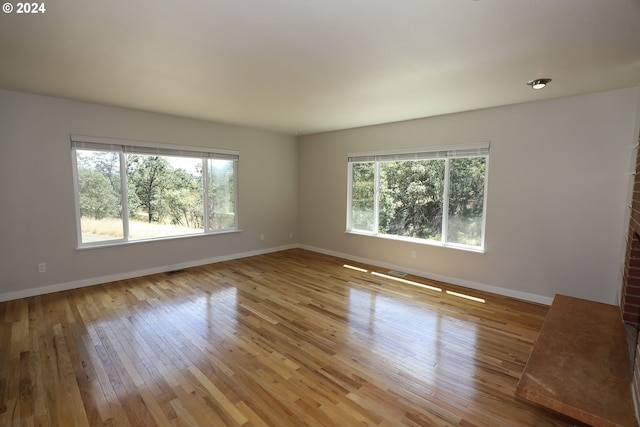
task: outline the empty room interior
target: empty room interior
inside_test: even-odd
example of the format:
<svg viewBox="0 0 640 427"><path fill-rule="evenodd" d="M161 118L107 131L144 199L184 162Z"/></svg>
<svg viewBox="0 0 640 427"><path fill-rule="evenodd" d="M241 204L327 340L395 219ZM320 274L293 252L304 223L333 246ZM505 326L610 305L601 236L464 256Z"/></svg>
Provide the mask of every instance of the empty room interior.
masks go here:
<svg viewBox="0 0 640 427"><path fill-rule="evenodd" d="M542 0L526 2L488 0L202 1L149 0L101 2L59 0L25 3L6 0L0 22L0 426L492 426L638 426L640 374L640 177L640 3L636 0Z"/></svg>

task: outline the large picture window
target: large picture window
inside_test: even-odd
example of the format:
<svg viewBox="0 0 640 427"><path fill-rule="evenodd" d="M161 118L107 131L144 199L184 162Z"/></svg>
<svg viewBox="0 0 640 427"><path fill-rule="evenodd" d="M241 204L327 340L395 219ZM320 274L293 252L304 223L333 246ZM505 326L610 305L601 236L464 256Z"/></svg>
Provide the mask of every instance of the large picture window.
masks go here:
<svg viewBox="0 0 640 427"><path fill-rule="evenodd" d="M367 234L419 240L428 242L477 250L484 250L485 205L489 147L487 143L472 146L426 149L390 153L358 154L350 155L348 159L348 194L347 231Z"/></svg>
<svg viewBox="0 0 640 427"><path fill-rule="evenodd" d="M123 242L237 230L237 166L240 155L235 151L197 149L170 146L130 144L99 138L72 136L71 142L73 155L78 226L78 242L80 246L90 246Z"/></svg>

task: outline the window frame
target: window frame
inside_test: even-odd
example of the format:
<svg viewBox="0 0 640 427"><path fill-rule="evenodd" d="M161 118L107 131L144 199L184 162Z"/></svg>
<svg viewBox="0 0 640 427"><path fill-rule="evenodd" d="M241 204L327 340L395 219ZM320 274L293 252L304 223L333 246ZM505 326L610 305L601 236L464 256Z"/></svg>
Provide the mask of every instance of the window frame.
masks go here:
<svg viewBox="0 0 640 427"><path fill-rule="evenodd" d="M175 239L240 232L239 217L239 181L238 177L240 153L236 150L180 145L143 141L117 139L70 134L75 209L76 219L77 249L123 245L153 241ZM191 233L131 239L129 235L129 219L128 190L126 168L126 154L148 156L171 157L182 157L202 160L202 185L203 231L197 230ZM120 204L123 227L123 237L91 242L83 242L82 235L82 217L80 205L80 192L78 174L77 150L99 151L115 153L119 154L120 192ZM234 227L221 229L209 229L209 222L208 159L217 160L233 160L233 181Z"/></svg>
<svg viewBox="0 0 640 427"><path fill-rule="evenodd" d="M471 144L415 148L369 152L349 153L347 157L347 192L346 233L362 235L452 248L483 253L485 252L485 241L490 145L489 141ZM423 160L428 159L444 159L445 165L442 212L447 214L442 215L441 240L435 240L390 234L379 233L380 209L380 163L387 161L400 161ZM450 160L457 158L472 158L475 157L485 157L485 163L483 197L483 204L479 246L451 242L447 240L448 235L450 187ZM373 231L357 229L352 227L353 213L353 163L374 163L374 186Z"/></svg>

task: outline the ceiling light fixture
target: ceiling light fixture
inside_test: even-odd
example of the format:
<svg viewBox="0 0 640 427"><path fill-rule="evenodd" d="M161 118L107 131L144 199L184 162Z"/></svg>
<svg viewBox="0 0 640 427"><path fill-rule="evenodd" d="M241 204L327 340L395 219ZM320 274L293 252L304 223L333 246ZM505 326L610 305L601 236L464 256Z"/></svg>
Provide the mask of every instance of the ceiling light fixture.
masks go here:
<svg viewBox="0 0 640 427"><path fill-rule="evenodd" d="M548 83L552 81L552 79L546 78L540 78L542 79L537 79L531 80L527 82L527 85L530 85L533 89L538 90L544 88Z"/></svg>

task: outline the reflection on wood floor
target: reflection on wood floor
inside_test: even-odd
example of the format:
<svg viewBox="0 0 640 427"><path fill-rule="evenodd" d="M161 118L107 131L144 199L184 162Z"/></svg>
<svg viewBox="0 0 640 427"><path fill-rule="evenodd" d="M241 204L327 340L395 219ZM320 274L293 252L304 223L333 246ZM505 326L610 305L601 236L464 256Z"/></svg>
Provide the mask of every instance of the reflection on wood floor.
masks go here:
<svg viewBox="0 0 640 427"><path fill-rule="evenodd" d="M371 266L348 263L365 271L344 267L345 260L297 249L253 257L69 291L0 303L0 426L342 426L572 426L572 422L515 398L515 388L543 321L547 307L407 276L403 277L441 290L415 286L370 272L389 273ZM446 293L447 289L486 300L469 300Z"/></svg>

